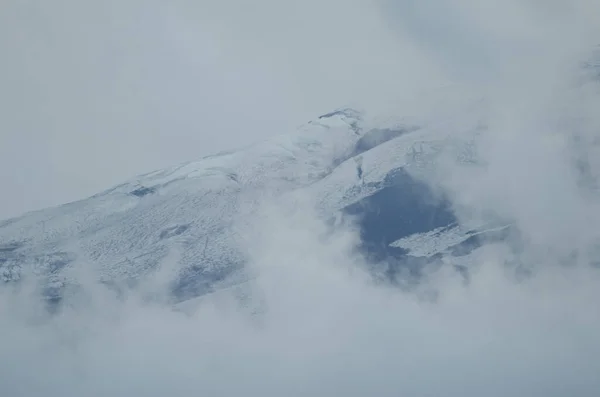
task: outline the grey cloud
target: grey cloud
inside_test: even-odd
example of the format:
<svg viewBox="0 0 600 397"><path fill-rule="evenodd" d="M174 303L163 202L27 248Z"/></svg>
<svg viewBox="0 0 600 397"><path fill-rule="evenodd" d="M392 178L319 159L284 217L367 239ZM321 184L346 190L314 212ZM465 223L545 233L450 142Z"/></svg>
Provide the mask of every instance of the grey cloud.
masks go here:
<svg viewBox="0 0 600 397"><path fill-rule="evenodd" d="M253 266L259 275L248 287L260 299L261 313L239 306L228 294L208 296L186 315L158 303L145 303L133 295L123 302L99 290L90 294L91 304L73 306L46 320L35 309L35 300L26 293L13 295L3 290L0 312L4 324L0 352L5 359L0 362L4 391L10 395L113 395L187 393L218 395L350 395L399 395L502 396L509 394L533 396L594 395L599 386L597 377L599 345L596 336L600 319L593 308L598 296L598 273L589 269L559 270L549 267L531 279L518 283L487 254L480 255L481 263L468 287L452 272L440 274L422 287L438 290L438 303L418 299L416 295L373 285L357 266L361 260L351 253L357 237L354 228L344 228L322 240L325 225L310 215L310 201L304 198L290 202L264 204L270 218L260 216L250 224L254 233L245 242L252 246Z"/></svg>
<svg viewBox="0 0 600 397"><path fill-rule="evenodd" d="M198 146L209 148L255 139L318 108L364 96L369 106L393 100L395 92L436 85L443 76L461 83L469 95L448 94L457 135L479 115L487 124L476 141L480 165L443 162L430 181L451 195L462 221L491 212L515 222L525 238L518 252L498 244L477 252L470 284L448 269L430 275L418 292L436 292L436 304L416 295L377 286L360 269L366 265L354 252L358 232L348 224L326 239L325 226L312 214L310 197L282 203L263 202L270 216L252 218L244 241L258 277L248 285L264 312L251 313L226 294L208 297L186 315L160 303L148 304L134 295L122 302L99 288L88 289L89 305L74 306L51 318L41 316L28 292L1 291L0 372L7 395L155 395L191 393L205 395L268 395L553 396L595 396L599 388L598 273L585 259L566 267L558 266L572 251L587 255L598 238L598 194L590 181L597 177L598 89L594 82L582 83L576 67L598 36L596 2L436 1L427 6L407 1L388 2L380 9L363 2L294 3L272 2L184 3L146 5L143 18L133 3L113 13L107 4L92 12L100 21L112 20L114 40L107 51L123 50L122 59L109 74L106 64L77 59L73 62L95 73L72 76L79 83L64 88L62 101L51 97L71 75L55 54L72 54L69 49L51 52L36 41L53 40L53 35L18 39L37 44L10 49L16 53L35 48L43 53L23 53L4 67L23 81L11 80L5 131L18 125L26 136L9 135L12 147L28 147L29 163L3 153L4 161L29 179L19 194L29 194L44 186L54 201L64 197L51 191L57 180L50 175L85 160L105 165L107 156L116 160L93 177L106 182L144 166L192 154L139 131L180 131L202 120L215 135L198 137ZM78 48L88 42L105 42L103 26L92 29L89 37L71 36L67 25L57 24L54 32ZM518 280L505 265L516 256L534 268L533 277ZM38 169L26 172L22 164L39 164L57 162L46 182ZM431 102L407 95L411 109L429 113ZM462 102L479 95L487 98L480 115ZM134 33L111 16L118 14L137 20ZM99 157L91 157L76 140L92 143ZM208 99L194 100L193 92L207 87ZM267 86L274 94L256 101L253 91L264 93ZM582 180L578 166L586 158L586 180ZM396 31L380 27L384 15ZM154 149L139 150L143 136ZM41 125L49 125L51 133L36 135ZM194 151L191 135L180 137ZM30 206L46 203L27 196ZM94 134L76 136L88 126ZM209 65L200 54L212 53ZM37 138L45 145L28 145ZM86 98L87 91L103 95ZM71 132L59 139L63 127ZM24 66L35 70L17 73Z"/></svg>

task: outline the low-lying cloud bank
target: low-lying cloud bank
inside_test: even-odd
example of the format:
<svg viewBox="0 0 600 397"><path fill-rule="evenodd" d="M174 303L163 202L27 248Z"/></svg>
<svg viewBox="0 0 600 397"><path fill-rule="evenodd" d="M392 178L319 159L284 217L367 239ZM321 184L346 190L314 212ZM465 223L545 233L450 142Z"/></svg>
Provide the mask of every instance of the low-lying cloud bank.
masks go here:
<svg viewBox="0 0 600 397"><path fill-rule="evenodd" d="M412 396L503 396L507 394L529 396L594 396L599 388L600 354L600 313L596 308L600 295L600 272L588 266L561 267L551 263L536 270L532 277L520 278L504 264L506 247L490 247L477 254L477 266L473 268L469 282L449 267L432 274L413 293L373 283L354 250L357 234L351 226L332 233L304 207L274 213L269 205L270 219L262 218L254 227L252 237L245 235L257 277L238 289L237 299L228 290L205 297L187 307L175 308L159 300L152 302L135 293L119 298L101 287L88 285L81 294L66 302L59 313L46 315L34 290L3 291L0 302L0 321L3 333L0 342L0 372L5 396L67 395L112 396L183 394L206 395L315 396L349 395Z"/></svg>

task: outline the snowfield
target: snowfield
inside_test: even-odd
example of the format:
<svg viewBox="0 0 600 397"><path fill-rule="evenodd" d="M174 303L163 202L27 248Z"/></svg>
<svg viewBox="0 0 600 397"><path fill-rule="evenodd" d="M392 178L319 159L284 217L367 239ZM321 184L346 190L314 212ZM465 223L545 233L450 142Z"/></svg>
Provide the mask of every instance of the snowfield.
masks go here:
<svg viewBox="0 0 600 397"><path fill-rule="evenodd" d="M482 127L478 119L467 125L455 112L470 112L474 106L482 107L484 102L471 99L462 102L448 99L450 91L437 92L431 114L396 117L343 108L321 116L301 126L297 130L237 151L221 153L170 168L145 174L84 200L23 215L0 223L0 276L6 282L16 282L29 273L47 279L46 295L57 300L76 281L73 270L78 264L95 274L98 280L109 285L134 285L169 264L174 280L170 288L176 300L184 300L208 293L222 286L236 284L250 277L244 270L246 258L238 226L251 217L267 201L300 195L310 198L311 205L324 220L352 215L358 221L365 244L363 248L379 257L400 255L401 248L416 256L431 256L454 244L467 240L470 232L450 226L456 223L447 203L443 204L421 180L435 172L438 157L449 155L467 163L474 160L468 146Z"/></svg>

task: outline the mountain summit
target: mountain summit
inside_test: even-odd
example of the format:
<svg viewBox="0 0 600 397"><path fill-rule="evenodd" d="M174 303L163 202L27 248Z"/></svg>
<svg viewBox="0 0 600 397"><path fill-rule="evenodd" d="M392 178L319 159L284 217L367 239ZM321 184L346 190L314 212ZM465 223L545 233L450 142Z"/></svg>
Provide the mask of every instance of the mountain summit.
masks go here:
<svg viewBox="0 0 600 397"><path fill-rule="evenodd" d="M477 232L460 229L447 199L437 196L419 176L435 167L436 157L442 153L468 157L467 145L449 137L456 127L449 118L426 124L416 118L369 117L365 112L344 108L323 115L293 131L237 151L220 153L174 167L145 174L86 199L57 207L30 213L0 223L0 275L4 283L18 283L27 275L33 274L45 280L44 293L50 300L59 300L65 291L77 284L70 271L75 264L82 264L107 285L134 285L155 272L166 260L174 262L175 276L169 290L174 300L179 301L202 295L244 277L245 253L240 247L235 225L255 212L263 199L280 197L291 192L300 192L311 199L317 212L325 220L347 215L357 218L362 242L358 248L372 263L386 263L385 277L393 279L397 269L407 263L408 258L430 261L443 253L465 253L457 248L465 240L473 246Z"/></svg>

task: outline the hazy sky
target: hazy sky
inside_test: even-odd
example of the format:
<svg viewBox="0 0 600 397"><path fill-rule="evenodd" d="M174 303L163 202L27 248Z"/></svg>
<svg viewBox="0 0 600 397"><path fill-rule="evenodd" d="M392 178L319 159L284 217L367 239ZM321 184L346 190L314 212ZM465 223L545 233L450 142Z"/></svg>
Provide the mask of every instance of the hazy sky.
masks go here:
<svg viewBox="0 0 600 397"><path fill-rule="evenodd" d="M238 147L289 130L332 108L352 104L372 109L416 87L424 89L446 79L489 80L506 67L517 51L530 52L529 45L552 42L549 37L557 37L553 51L563 51L560 40L572 46L571 36L582 37L578 29L588 28L596 6L594 1L511 1L434 0L431 4L412 0L309 0L298 2L272 0L246 1L141 0L84 2L73 0L39 1L5 0L0 15L0 163L0 218L88 196L140 173L194 159L216 151Z"/></svg>
<svg viewBox="0 0 600 397"><path fill-rule="evenodd" d="M425 279L414 294L372 285L361 269L364 260L355 253L360 233L349 224L334 232L300 200L261 201L266 216L248 219L248 267L258 275L249 284L250 307L261 311L242 310L227 298L230 291L209 296L186 316L166 305L142 302L146 280L122 302L88 279L89 266L83 261L74 266L83 288L59 315L44 319L35 288L25 282L0 291L0 382L11 396L57 395L124 396L140 395L273 396L459 396L596 397L600 388L600 349L599 272L589 263L597 263L600 234L600 200L595 182L600 181L600 89L597 82L579 80L577 62L600 42L599 4L597 0L346 0L287 2L282 0L234 1L4 1L0 15L1 77L0 216L83 197L137 173L259 140L293 127L322 112L351 102L375 109L413 91L452 81L487 98L486 114L457 113L457 124L482 116L488 127L476 141L480 167L441 158L429 182L449 194L461 221L488 211L513 221L520 234L518 251L506 244L489 245L473 254L468 284L449 265ZM533 277L516 279L506 270L511 263L523 264ZM436 304L418 298L436 292Z"/></svg>
<svg viewBox="0 0 600 397"><path fill-rule="evenodd" d="M90 2L59 0L53 2L10 0L3 2L0 17L0 169L0 218L88 196L140 173L194 159L216 151L238 147L284 132L336 107L357 103L365 105L381 102L419 80L431 80L434 74L416 57L410 44L402 41L387 17L391 6L384 2L344 0L290 2L270 0L196 1L114 0Z"/></svg>

